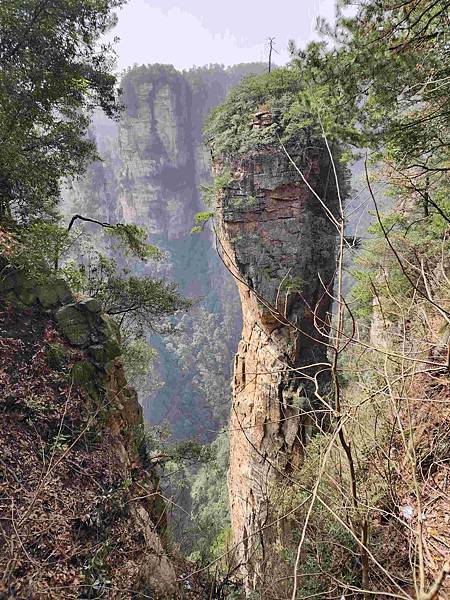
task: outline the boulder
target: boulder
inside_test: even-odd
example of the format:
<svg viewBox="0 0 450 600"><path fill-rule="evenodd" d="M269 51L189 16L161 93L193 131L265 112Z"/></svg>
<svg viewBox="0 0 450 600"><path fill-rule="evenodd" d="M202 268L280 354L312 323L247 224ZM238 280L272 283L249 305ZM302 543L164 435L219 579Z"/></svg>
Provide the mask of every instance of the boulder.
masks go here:
<svg viewBox="0 0 450 600"><path fill-rule="evenodd" d="M86 313L81 311L79 305L73 303L64 306L56 312L56 318L59 329L66 338L75 346L84 347L88 345L91 339L91 325Z"/></svg>
<svg viewBox="0 0 450 600"><path fill-rule="evenodd" d="M60 305L69 303L74 301L73 295L67 283L62 279L56 279L45 284L38 286L36 292L38 301L45 308L49 308Z"/></svg>

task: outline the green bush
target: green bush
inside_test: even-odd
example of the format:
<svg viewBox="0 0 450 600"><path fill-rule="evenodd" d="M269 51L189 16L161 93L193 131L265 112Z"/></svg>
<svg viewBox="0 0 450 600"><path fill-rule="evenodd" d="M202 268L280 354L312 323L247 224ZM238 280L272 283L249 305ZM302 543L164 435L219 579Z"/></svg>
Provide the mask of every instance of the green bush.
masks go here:
<svg viewBox="0 0 450 600"><path fill-rule="evenodd" d="M288 67L273 70L270 74L247 77L233 89L225 101L218 107L212 111L205 125L205 138L216 156L244 153L265 146L277 144L279 135L284 143L294 142L299 143L307 139L313 121L301 105L299 93L302 89L302 82L297 71ZM254 113L261 108L270 110L274 119L274 124L263 128L251 128Z"/></svg>

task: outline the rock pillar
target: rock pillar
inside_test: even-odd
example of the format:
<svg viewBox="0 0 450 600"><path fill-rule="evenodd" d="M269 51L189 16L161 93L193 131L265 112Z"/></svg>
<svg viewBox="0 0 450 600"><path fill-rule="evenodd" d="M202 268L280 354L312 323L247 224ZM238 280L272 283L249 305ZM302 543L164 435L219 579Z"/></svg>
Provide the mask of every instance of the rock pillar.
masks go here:
<svg viewBox="0 0 450 600"><path fill-rule="evenodd" d="M314 428L323 426L326 419L326 405L321 398L330 391L330 374L327 357L327 341L335 267L336 229L320 203L281 149L270 148L236 158L216 161L215 168L226 182L218 197L218 238L222 257L236 279L242 304L243 330L235 362L230 430L230 453L229 488L233 537L237 546L236 557L248 589L260 587L273 545L282 533L283 525L271 526L273 491L282 486L288 488L302 462L305 446ZM334 214L337 209L337 193L328 153L321 143L311 143L310 147L292 150L292 157L305 178Z"/></svg>

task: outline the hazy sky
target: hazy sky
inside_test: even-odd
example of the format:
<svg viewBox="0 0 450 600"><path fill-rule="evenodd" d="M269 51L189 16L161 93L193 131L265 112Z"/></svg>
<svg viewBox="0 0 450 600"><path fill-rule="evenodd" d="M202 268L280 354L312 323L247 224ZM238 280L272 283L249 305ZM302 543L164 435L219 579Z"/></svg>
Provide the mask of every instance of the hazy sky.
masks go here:
<svg viewBox="0 0 450 600"><path fill-rule="evenodd" d="M229 65L244 62L267 60L267 40L269 36L276 38L276 47L279 53L273 60L278 64L284 64L288 58L286 49L289 38L295 39L300 46L315 37L314 26L318 15L333 19L335 0L147 0L129 0L128 4L118 13L119 21L112 34L121 38L116 48L119 56L118 63L120 70L135 63L170 63L181 69L213 63Z"/></svg>

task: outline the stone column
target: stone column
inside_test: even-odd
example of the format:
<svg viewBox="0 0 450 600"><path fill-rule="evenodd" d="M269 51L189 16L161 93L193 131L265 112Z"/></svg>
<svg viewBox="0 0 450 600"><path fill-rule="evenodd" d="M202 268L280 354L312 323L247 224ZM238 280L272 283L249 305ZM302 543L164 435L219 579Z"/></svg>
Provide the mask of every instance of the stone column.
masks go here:
<svg viewBox="0 0 450 600"><path fill-rule="evenodd" d="M271 546L283 533L283 526L269 527L274 512L271 505L271 490L278 486L289 486L302 462L305 445L317 420L323 422L325 405L315 393L326 394L330 388L330 373L327 367L327 337L331 299L334 273L335 269L336 231L320 203L281 150L270 148L239 157L227 158L215 164L216 172L229 173L229 183L220 191L218 199L218 233L220 249L224 260L236 279L242 304L243 330L235 362L230 430L230 452L229 489L234 543L238 545L235 557L248 589L259 588L270 560ZM294 160L310 184L335 214L337 204L336 189L327 151L320 142L292 152Z"/></svg>

